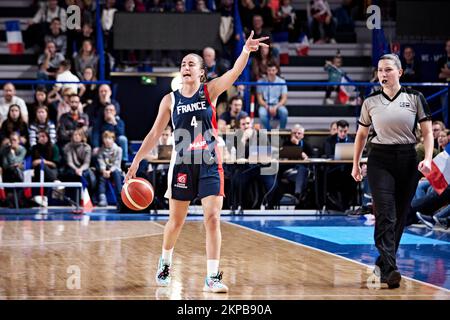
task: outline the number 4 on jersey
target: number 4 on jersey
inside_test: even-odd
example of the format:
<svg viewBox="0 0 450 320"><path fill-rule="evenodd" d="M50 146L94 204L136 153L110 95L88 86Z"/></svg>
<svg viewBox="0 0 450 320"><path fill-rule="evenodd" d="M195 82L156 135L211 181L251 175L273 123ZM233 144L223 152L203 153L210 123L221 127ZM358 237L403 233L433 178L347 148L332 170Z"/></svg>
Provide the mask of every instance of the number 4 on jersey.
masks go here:
<svg viewBox="0 0 450 320"><path fill-rule="evenodd" d="M191 126L195 127L196 129L198 125L198 124L195 116L193 116L191 122Z"/></svg>

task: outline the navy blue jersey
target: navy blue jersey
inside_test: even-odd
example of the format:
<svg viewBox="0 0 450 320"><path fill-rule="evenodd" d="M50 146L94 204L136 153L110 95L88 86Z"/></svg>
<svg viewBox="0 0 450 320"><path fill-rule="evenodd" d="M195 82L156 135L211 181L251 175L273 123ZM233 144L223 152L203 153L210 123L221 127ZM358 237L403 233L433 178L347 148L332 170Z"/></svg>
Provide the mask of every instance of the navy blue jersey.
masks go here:
<svg viewBox="0 0 450 320"><path fill-rule="evenodd" d="M224 196L224 175L219 152L217 150L217 130L216 111L210 100L206 85L201 85L197 92L191 97L185 97L177 90L170 94L172 99L171 112L172 123L174 130L174 147L168 173L168 187L165 197L184 201L192 200L197 197L202 198L212 195Z"/></svg>
<svg viewBox="0 0 450 320"><path fill-rule="evenodd" d="M174 140L177 156L180 158L197 154L206 154L204 157L205 161L210 160L217 160L215 151L217 130L216 111L209 98L206 84L202 84L196 93L191 97L186 97L181 94L179 90L171 92L172 102L172 107L171 114L174 131Z"/></svg>

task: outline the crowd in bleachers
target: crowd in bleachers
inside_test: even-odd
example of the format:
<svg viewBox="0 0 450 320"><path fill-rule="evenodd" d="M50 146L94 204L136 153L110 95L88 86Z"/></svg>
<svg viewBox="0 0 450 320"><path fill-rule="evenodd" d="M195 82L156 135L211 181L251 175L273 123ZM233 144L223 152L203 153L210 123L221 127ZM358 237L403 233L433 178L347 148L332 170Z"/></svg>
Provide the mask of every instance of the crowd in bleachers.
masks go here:
<svg viewBox="0 0 450 320"><path fill-rule="evenodd" d="M128 140L125 134L125 125L118 115L120 104L111 98L111 90L109 85L104 84L87 99L80 97L78 88L66 84L60 88L56 84L48 95L45 87L37 87L35 94L35 102L27 106L21 98L16 96L15 88L12 83L6 83L3 87L3 96L0 101L0 163L3 182L24 182L29 171L34 172L32 181L41 182L41 171L45 182L66 181L80 181L84 183L93 196L93 200L101 206L106 206L106 186L110 180L114 199L119 198L122 181L122 169L128 160ZM40 204L48 203L47 197L39 194L33 199Z"/></svg>

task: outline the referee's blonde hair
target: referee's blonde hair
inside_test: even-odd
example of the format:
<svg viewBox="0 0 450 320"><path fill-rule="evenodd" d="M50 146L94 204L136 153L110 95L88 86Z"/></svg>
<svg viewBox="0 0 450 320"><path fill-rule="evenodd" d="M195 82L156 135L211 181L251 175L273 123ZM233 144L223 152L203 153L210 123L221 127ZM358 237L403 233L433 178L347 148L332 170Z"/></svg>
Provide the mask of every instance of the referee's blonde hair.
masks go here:
<svg viewBox="0 0 450 320"><path fill-rule="evenodd" d="M384 55L380 57L379 61L384 60L389 60L393 61L394 65L399 69L402 69L402 67L400 59L397 54L384 54Z"/></svg>

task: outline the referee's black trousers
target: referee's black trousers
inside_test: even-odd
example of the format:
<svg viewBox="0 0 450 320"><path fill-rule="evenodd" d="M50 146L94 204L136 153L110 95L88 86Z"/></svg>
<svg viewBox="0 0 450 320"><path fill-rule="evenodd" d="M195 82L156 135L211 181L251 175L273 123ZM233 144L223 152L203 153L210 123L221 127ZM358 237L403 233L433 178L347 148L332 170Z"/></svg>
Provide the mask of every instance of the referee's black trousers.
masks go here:
<svg viewBox="0 0 450 320"><path fill-rule="evenodd" d="M375 244L379 252L379 256L377 260L376 265L380 267L381 275L386 275L393 270L397 270L396 259L396 254L404 228L406 218L411 207L411 202L417 186L418 178L417 161L416 152L413 144L401 145L381 145L373 144L368 157L368 181L372 193L375 216L375 230L374 234Z"/></svg>

